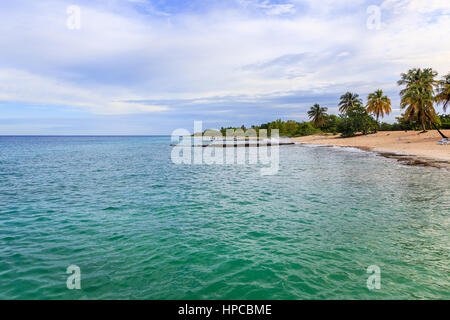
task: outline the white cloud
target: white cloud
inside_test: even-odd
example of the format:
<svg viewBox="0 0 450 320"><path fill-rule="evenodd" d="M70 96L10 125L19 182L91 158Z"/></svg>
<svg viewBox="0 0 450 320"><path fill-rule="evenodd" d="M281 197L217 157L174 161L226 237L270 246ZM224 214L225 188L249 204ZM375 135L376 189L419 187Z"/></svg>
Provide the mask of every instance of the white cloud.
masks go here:
<svg viewBox="0 0 450 320"><path fill-rule="evenodd" d="M98 114L120 114L150 112L159 112L168 110L168 106L153 105L138 103L132 103L124 101L119 95L115 97L110 87L108 94L80 88L75 85L36 75L27 72L10 69L0 69L0 100L39 104L50 104L54 105L79 107ZM98 87L96 90L102 91Z"/></svg>
<svg viewBox="0 0 450 320"><path fill-rule="evenodd" d="M450 5L449 1L445 0L429 0L425 1L421 0L385 0L381 5L382 9L394 10L395 13L403 14L408 13L413 13L418 14L429 13L438 10L442 10L444 14L450 14Z"/></svg>
<svg viewBox="0 0 450 320"><path fill-rule="evenodd" d="M260 9L268 15L275 15L294 14L296 11L295 5L292 3L273 3L269 0L238 0L238 3L245 8L253 7L254 8Z"/></svg>
<svg viewBox="0 0 450 320"><path fill-rule="evenodd" d="M233 8L194 13L171 14L170 25L164 14L147 15L154 7L147 7L146 14L138 13L118 2L106 7L99 7L86 1L82 8L82 25L80 31L68 30L65 26L65 3L54 1L44 1L0 11L0 29L6 30L0 34L0 58L3 62L0 71L0 99L7 101L24 101L79 107L94 113L114 113L159 112L169 110L167 105L134 103L128 102L136 100L194 99L207 107L208 98L225 97L244 95L256 101L262 95L281 95L280 92L301 91L317 94L337 94L349 90L365 93L378 87L392 91L398 89L395 82L401 72L416 66L430 66L442 73L450 70L450 42L446 41L450 27L448 12L449 1L430 0L426 2L417 0L385 1L381 4L383 29L379 30L367 30L365 1L297 0L280 4L267 1L241 1L248 11ZM297 60L282 57L305 55ZM254 14L253 10L263 11L265 15Z"/></svg>

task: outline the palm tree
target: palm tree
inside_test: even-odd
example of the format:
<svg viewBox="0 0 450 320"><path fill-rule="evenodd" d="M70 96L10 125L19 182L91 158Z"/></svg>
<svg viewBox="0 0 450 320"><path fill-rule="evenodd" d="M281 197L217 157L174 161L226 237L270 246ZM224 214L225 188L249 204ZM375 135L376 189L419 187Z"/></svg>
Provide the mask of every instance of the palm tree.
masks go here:
<svg viewBox="0 0 450 320"><path fill-rule="evenodd" d="M339 109L341 113L344 113L356 106L362 106L363 103L361 99L359 99L359 95L355 93L348 92L346 93L340 97Z"/></svg>
<svg viewBox="0 0 450 320"><path fill-rule="evenodd" d="M406 108L405 119L409 119L411 121L416 118L420 121L424 133L426 129L425 125L427 120L432 124L442 137L447 138L436 126L435 121L437 115L433 105L436 99L434 93L434 88L437 84L435 78L438 73L430 68L425 69L415 68L405 73L401 74L402 79L398 81L398 85L405 85L406 87L400 92L401 98L400 105L402 109Z"/></svg>
<svg viewBox="0 0 450 320"><path fill-rule="evenodd" d="M437 101L438 103L442 103L443 105L444 112L446 112L447 106L449 105L450 101L450 73L448 73L444 78L444 79L439 82L438 92L436 96Z"/></svg>
<svg viewBox="0 0 450 320"><path fill-rule="evenodd" d="M325 123L326 117L328 116L326 112L327 112L328 108L324 107L320 107L320 104L316 104L307 112L309 117L313 122L315 127L317 128L321 126Z"/></svg>
<svg viewBox="0 0 450 320"><path fill-rule="evenodd" d="M379 89L373 93L369 94L368 99L367 106L366 104L367 112L369 113L373 113L376 117L377 124L380 116L383 118L385 114L387 115L391 113L392 112L391 105L391 101L388 97L383 95L383 91Z"/></svg>

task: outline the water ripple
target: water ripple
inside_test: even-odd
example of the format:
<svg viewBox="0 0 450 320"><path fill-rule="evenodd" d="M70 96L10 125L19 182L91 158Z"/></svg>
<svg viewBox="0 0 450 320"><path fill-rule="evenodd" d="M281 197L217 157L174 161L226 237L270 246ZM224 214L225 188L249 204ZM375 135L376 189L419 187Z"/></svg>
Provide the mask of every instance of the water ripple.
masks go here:
<svg viewBox="0 0 450 320"><path fill-rule="evenodd" d="M425 299L448 299L450 283L449 192L450 173L430 168L417 168L386 161L370 153L348 150L299 146L280 148L280 172L274 176L260 176L259 166L177 166L170 162L169 138L163 137L58 137L0 137L0 299L342 299ZM380 266L382 273L382 291L369 291L366 287L367 267L374 264ZM68 290L66 268L71 264L79 265L82 273L82 290Z"/></svg>

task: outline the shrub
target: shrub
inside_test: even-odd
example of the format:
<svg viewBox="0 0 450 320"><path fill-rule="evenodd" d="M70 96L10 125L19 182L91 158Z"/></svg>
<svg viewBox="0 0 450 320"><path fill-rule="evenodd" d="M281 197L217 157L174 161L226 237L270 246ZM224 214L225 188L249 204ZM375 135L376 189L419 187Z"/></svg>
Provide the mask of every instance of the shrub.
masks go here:
<svg viewBox="0 0 450 320"><path fill-rule="evenodd" d="M376 122L367 112L363 106L355 106L355 107L348 109L345 114L341 114L341 120L339 123L339 132L341 132L343 137L350 137L355 136L357 132L361 132L362 134L366 134L370 133L375 132L378 124Z"/></svg>

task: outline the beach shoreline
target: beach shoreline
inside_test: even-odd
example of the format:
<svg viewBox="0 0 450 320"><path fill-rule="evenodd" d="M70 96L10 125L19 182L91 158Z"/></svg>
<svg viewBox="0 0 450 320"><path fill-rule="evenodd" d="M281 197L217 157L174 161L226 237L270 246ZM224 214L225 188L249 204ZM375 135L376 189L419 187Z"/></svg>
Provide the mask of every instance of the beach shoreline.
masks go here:
<svg viewBox="0 0 450 320"><path fill-rule="evenodd" d="M342 138L337 135L317 135L294 138L291 140L297 143L304 144L325 146L348 147L356 148L367 151L375 152L381 156L398 160L398 161L408 165L430 166L434 167L450 169L450 145L441 145L436 142L442 139L437 130L431 130L425 133L417 131L381 131L375 134L363 135L347 138ZM450 130L442 130L446 136L450 136Z"/></svg>

